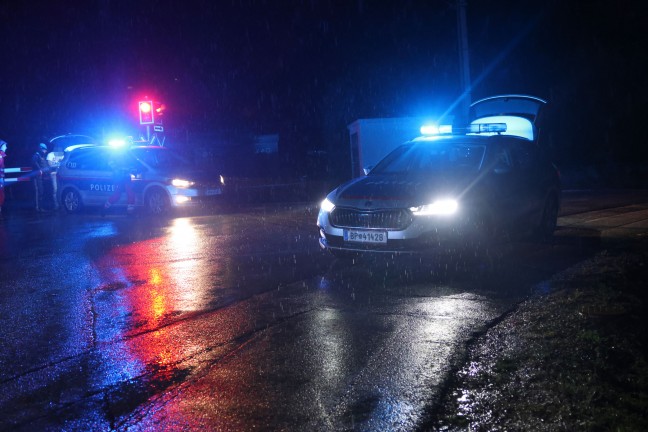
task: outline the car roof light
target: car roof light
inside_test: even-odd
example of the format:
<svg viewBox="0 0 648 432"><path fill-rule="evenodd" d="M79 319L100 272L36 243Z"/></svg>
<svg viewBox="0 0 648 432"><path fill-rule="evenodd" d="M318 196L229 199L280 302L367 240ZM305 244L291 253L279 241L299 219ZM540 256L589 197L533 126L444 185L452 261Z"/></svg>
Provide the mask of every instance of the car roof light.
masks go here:
<svg viewBox="0 0 648 432"><path fill-rule="evenodd" d="M439 128L439 133L442 134L451 134L452 132L452 125L440 125Z"/></svg>
<svg viewBox="0 0 648 432"><path fill-rule="evenodd" d="M420 129L421 134L424 135L429 136L447 134L452 134L452 125L423 125Z"/></svg>
<svg viewBox="0 0 648 432"><path fill-rule="evenodd" d="M425 125L421 126L420 131L422 135L436 135L440 132L439 131L438 127L435 125Z"/></svg>
<svg viewBox="0 0 648 432"><path fill-rule="evenodd" d="M529 140L534 140L535 136L535 132L533 123L529 119L517 116L504 115L485 117L474 120L471 124L471 126L491 124L503 124L507 127L502 131L482 131L483 134L499 134L520 137Z"/></svg>
<svg viewBox="0 0 648 432"><path fill-rule="evenodd" d="M110 147L117 148L123 147L126 145L126 141L123 139L113 139L108 142L108 143Z"/></svg>
<svg viewBox="0 0 648 432"><path fill-rule="evenodd" d="M507 131L507 123L476 123L470 125L468 133L502 133Z"/></svg>

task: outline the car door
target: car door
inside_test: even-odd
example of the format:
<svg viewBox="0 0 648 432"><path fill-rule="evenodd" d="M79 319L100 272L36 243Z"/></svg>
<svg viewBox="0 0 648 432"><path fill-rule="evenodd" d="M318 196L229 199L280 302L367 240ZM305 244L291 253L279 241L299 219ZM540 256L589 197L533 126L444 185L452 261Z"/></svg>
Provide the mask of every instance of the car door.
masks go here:
<svg viewBox="0 0 648 432"><path fill-rule="evenodd" d="M114 191L115 187L112 180L112 171L107 162L107 155L105 149L98 147L89 147L85 148L79 148L73 151L65 165L65 182L74 186L80 193L83 203L89 205L103 204Z"/></svg>

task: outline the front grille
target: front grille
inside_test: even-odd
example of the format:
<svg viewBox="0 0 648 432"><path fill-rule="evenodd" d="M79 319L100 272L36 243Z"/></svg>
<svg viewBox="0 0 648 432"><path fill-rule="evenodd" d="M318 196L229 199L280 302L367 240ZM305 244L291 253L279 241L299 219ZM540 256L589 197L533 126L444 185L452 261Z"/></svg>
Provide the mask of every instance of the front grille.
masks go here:
<svg viewBox="0 0 648 432"><path fill-rule="evenodd" d="M337 227L354 228L365 228L388 229L401 230L406 228L412 223L412 214L407 210L403 209L363 211L353 209L336 207L329 215L329 219L332 224Z"/></svg>

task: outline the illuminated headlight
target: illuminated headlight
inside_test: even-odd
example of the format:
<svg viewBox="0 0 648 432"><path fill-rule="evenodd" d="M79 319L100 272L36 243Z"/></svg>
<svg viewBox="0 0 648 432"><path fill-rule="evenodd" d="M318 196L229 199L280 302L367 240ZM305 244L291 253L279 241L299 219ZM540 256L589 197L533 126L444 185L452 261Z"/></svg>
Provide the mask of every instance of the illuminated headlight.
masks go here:
<svg viewBox="0 0 648 432"><path fill-rule="evenodd" d="M321 210L328 213L332 211L335 207L335 205L327 198L321 202L320 207Z"/></svg>
<svg viewBox="0 0 648 432"><path fill-rule="evenodd" d="M225 185L225 179L221 174L220 176L220 181L221 185Z"/></svg>
<svg viewBox="0 0 648 432"><path fill-rule="evenodd" d="M173 186L180 188L186 188L191 187L194 183L194 182L182 179L172 179L171 183L172 183Z"/></svg>
<svg viewBox="0 0 648 432"><path fill-rule="evenodd" d="M190 201L190 197L185 196L181 195L176 195L174 198L174 199L177 204L181 204Z"/></svg>
<svg viewBox="0 0 648 432"><path fill-rule="evenodd" d="M432 203L416 207L409 208L415 216L439 215L450 215L456 213L458 208L458 204L456 200L450 199L445 199L441 200L437 200Z"/></svg>

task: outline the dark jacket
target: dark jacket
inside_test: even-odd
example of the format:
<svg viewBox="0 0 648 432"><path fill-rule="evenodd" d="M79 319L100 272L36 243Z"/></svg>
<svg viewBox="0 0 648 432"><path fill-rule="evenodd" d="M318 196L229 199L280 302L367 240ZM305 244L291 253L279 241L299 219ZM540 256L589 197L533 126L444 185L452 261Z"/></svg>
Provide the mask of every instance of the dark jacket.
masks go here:
<svg viewBox="0 0 648 432"><path fill-rule="evenodd" d="M50 167L45 157L40 150L33 155L31 160L32 168L35 172L39 171L43 173L49 172Z"/></svg>

